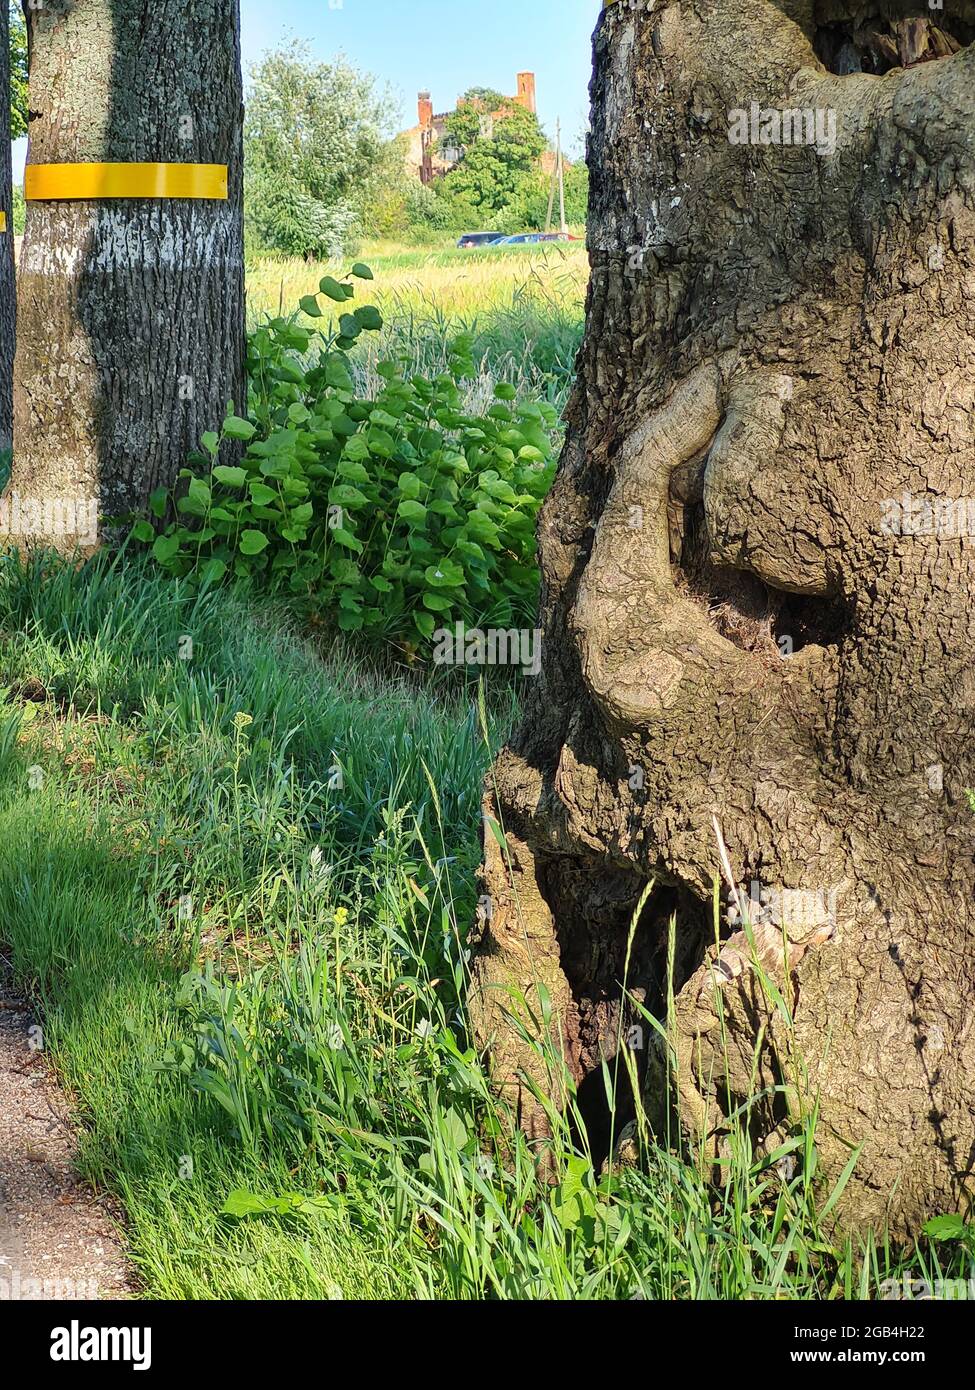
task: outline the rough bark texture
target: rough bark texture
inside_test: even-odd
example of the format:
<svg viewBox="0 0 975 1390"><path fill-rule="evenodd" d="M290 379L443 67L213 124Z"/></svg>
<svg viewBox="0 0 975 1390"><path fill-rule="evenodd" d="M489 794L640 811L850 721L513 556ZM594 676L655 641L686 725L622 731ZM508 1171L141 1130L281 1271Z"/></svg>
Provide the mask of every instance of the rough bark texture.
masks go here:
<svg viewBox="0 0 975 1390"><path fill-rule="evenodd" d="M51 533L49 503L61 504L69 515L79 499L109 518L142 506L158 485L170 486L203 431L220 425L229 399L242 405L244 345L242 206L242 87L237 0L51 0L29 11L30 65L29 163L144 161L226 163L230 171L230 201L122 200L30 203L19 275L19 330L15 390L15 491L32 505L21 531L64 548L90 544L91 536Z"/></svg>
<svg viewBox="0 0 975 1390"><path fill-rule="evenodd" d="M478 1030L533 1130L545 1123L517 1077L539 1065L504 1021L512 986L532 997L544 982L557 1010L552 1030L578 1083L618 1049L632 1010L620 1001L630 917L648 881L658 884L637 926L627 987L661 1018L666 1014L667 918L676 912L675 1004L669 1018L681 1128L716 1158L727 1144L728 1114L748 1095L770 1089L751 1117L757 1143L774 1144L818 1096L824 1175L836 1177L856 1145L864 1146L841 1212L846 1221L911 1229L936 1210L968 1209L975 1161L975 835L964 789L975 786L975 541L946 534L891 535L889 498L968 499L975 494L975 6L966 0L931 18L952 43L896 27L928 7L782 0L616 0L596 28L587 330L559 475L542 517L544 664L521 728L492 770L484 809L505 828L507 851L486 836L485 886L492 905L481 926L474 1001ZM835 146L732 143L728 113L751 107L835 112ZM721 873L715 818L723 831L736 883L764 888L766 905L751 911L753 947L733 906L716 945L712 898ZM857 71L866 33L907 34L915 66ZM648 1112L664 1124L663 1070L651 1044L643 1058ZM755 955L787 1006L776 1007Z"/></svg>
<svg viewBox="0 0 975 1390"><path fill-rule="evenodd" d="M12 191L9 94L10 88L9 14L7 5L0 7L0 210L6 213L7 231L0 234L0 455L11 448L12 434L12 384L16 313L14 284Z"/></svg>

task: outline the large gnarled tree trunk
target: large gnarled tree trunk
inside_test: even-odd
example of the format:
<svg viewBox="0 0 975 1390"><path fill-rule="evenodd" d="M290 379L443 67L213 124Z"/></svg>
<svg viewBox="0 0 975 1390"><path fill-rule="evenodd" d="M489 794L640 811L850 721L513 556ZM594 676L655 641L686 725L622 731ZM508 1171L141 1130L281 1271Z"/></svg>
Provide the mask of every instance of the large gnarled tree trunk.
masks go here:
<svg viewBox="0 0 975 1390"><path fill-rule="evenodd" d="M21 501L21 536L67 549L93 544L92 515L115 517L143 506L157 486L171 486L203 431L220 426L229 399L242 406L244 346L242 213L242 87L237 0L50 0L27 11L31 42L29 164L144 162L224 164L229 167L230 200L138 199L30 202L19 277L19 328L15 383L15 455L13 486ZM75 535L50 523L79 518Z"/></svg>
<svg viewBox="0 0 975 1390"><path fill-rule="evenodd" d="M752 1117L758 1140L773 1145L818 1095L823 1169L835 1178L856 1146L864 1146L843 1209L847 1221L911 1228L933 1211L968 1207L975 1163L975 833L965 792L975 780L975 457L975 4L959 0L938 11L893 0L615 0L596 30L588 325L561 468L542 520L544 662L521 729L493 768L485 810L506 829L506 848L486 836L486 913L476 968L475 1015L504 1082L538 1065L504 1020L508 987L552 995L568 1064L581 1084L627 1033L621 990L629 919L648 881L658 884L637 926L628 986L661 1017L666 1009L667 918L677 912L676 1001L669 1020L684 1134L721 1154L730 1110L754 1091L770 1090ZM718 822L738 885L761 884L752 946L733 906L714 944L712 890L721 877ZM662 1112L661 1067L646 1065L649 1112ZM792 145L783 142L781 112L808 112ZM523 1124L538 1129L540 1111L522 1089ZM793 1016L776 1006L755 954Z"/></svg>

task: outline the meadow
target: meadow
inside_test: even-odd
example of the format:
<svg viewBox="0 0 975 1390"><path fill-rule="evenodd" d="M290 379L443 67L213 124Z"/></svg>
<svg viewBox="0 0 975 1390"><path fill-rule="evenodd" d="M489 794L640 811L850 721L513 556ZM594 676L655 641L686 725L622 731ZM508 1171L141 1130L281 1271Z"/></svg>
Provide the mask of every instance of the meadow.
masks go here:
<svg viewBox="0 0 975 1390"><path fill-rule="evenodd" d="M145 1295L164 1299L513 1298L819 1298L871 1296L894 1272L939 1273L937 1249L894 1253L881 1242L835 1244L823 1230L836 1197L817 1183L813 1118L795 1141L803 1160L791 1177L740 1140L724 1188L711 1188L690 1156L652 1148L645 1165L599 1173L553 1111L553 1183L540 1178L524 1141L513 1139L466 1030L467 931L474 914L481 778L517 712L518 688L505 684L487 690L377 673L344 649L325 655L292 631L288 619L232 589L193 594L125 556L76 568L4 561L0 573L4 705L0 714L0 915L17 984L43 1012L48 1051L79 1109L85 1175L124 1201L130 1246ZM945 1268L969 1276L973 1260L959 1248Z"/></svg>
<svg viewBox="0 0 975 1390"><path fill-rule="evenodd" d="M561 409L567 400L582 332L589 259L583 242L538 244L499 250L419 249L384 241L364 244L354 258L368 264L376 278L362 293L381 309L387 325L383 333L370 340L362 356L360 382L365 388L375 384L374 364L392 354L405 359L412 369L431 376L444 369L450 340L461 332L474 335L476 355L487 377L515 385L535 399L544 399ZM314 263L295 260L258 260L248 269L248 315L253 324L266 314L290 313L302 296L315 291L323 274L343 277L349 265L336 262Z"/></svg>
<svg viewBox="0 0 975 1390"><path fill-rule="evenodd" d="M570 1095L566 1116L552 1108L547 1177L499 1101L469 1034L466 1002L480 850L481 782L518 715L524 687L497 675L488 685L382 665L348 640L325 648L283 607L236 585L201 591L164 575L145 557L126 552L77 565L3 557L0 575L0 918L15 983L44 1016L46 1048L79 1112L83 1173L121 1199L142 1294L161 1299L818 1299L875 1297L888 1277L971 1277L975 1261L965 1243L890 1249L882 1236L842 1242L829 1229L839 1192L818 1179L813 1112L791 1140L792 1165L752 1151L746 1131L734 1142L723 1186L709 1184L695 1155L644 1141L642 1162L595 1168L574 1119L573 1082L539 1041L554 1084ZM371 354L399 353L422 370L434 370L454 329L475 334L484 376L564 402L581 323L586 256L575 246L506 257L364 248L387 324ZM251 269L251 314L288 308L330 268L269 261ZM510 1009L531 1037L543 1031L520 1000ZM608 1093L628 1080L603 1074Z"/></svg>

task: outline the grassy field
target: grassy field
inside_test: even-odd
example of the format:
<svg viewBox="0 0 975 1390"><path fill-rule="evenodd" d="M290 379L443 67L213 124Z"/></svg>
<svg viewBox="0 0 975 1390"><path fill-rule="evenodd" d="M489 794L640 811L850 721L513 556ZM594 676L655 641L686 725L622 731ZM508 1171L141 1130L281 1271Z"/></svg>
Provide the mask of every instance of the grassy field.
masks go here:
<svg viewBox="0 0 975 1390"><path fill-rule="evenodd" d="M356 256L372 268L376 282L359 287L361 300L379 305L388 323L383 333L368 340L359 358L365 386L369 384L371 367L384 357L403 356L414 370L430 376L445 368L447 343L460 332L471 332L488 387L496 381L510 382L537 399L547 399L561 408L567 397L582 331L588 260L583 242L465 251L452 247L430 251L377 242L364 246ZM302 296L316 291L323 274L342 275L349 265L334 263L310 264L300 260L265 260L248 268L248 310L251 323L268 313L291 312Z"/></svg>
<svg viewBox="0 0 975 1390"><path fill-rule="evenodd" d="M791 1178L741 1144L723 1190L710 1189L693 1165L658 1149L643 1169L599 1175L554 1116L554 1186L539 1180L524 1144L508 1141L483 1068L471 1048L466 1029L467 926L473 916L480 779L515 714L517 691L500 685L482 703L469 688L395 682L334 653L326 660L293 636L282 616L226 590L197 597L137 565L97 558L80 569L0 567L3 702L0 708L0 920L19 985L44 1010L46 1044L81 1113L86 1174L121 1195L146 1295L170 1299L501 1298L817 1298L870 1296L892 1271L939 1272L930 1253L832 1245L820 1229L831 1195L817 1184L812 1129L796 1137L802 1161ZM973 1273L962 1254L951 1273Z"/></svg>

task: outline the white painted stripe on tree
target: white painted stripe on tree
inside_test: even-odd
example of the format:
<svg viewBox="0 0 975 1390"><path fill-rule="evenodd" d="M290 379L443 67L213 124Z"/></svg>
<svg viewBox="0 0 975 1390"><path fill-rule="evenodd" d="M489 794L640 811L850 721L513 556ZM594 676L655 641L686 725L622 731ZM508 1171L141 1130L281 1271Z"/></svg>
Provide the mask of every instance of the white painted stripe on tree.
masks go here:
<svg viewBox="0 0 975 1390"><path fill-rule="evenodd" d="M233 244L235 211L228 207L198 209L175 216L163 205L155 204L148 216L130 208L101 204L91 206L86 226L82 224L78 243L70 246L40 235L25 240L20 266L22 274L74 276L84 267L92 274L110 274L122 267L137 267L161 270L182 270L210 265L215 259L226 260L228 246ZM49 218L57 218L56 204L48 209Z"/></svg>

